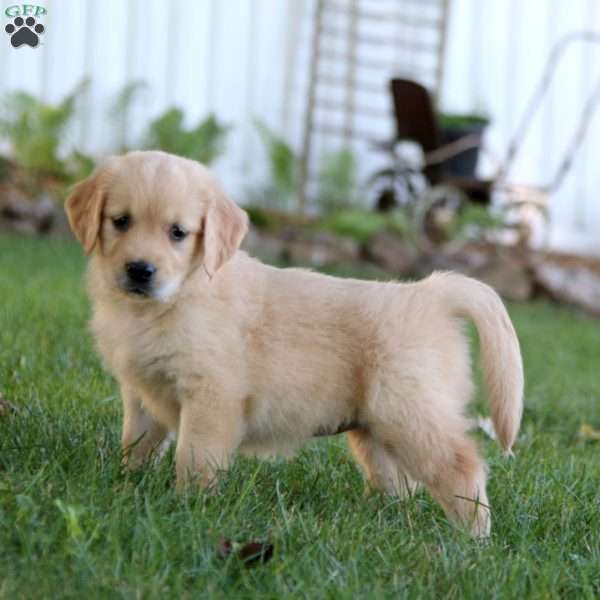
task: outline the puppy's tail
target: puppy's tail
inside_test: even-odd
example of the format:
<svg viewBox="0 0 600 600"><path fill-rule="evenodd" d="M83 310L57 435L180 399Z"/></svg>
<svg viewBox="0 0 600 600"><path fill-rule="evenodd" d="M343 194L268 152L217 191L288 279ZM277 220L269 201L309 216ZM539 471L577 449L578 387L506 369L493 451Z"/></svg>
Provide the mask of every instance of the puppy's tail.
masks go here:
<svg viewBox="0 0 600 600"><path fill-rule="evenodd" d="M498 439L507 454L511 455L511 449L519 430L523 407L523 394L524 378L521 354L518 339L508 314L498 294L489 286L469 277L453 273L435 273L428 280L441 288L443 298L454 316L471 319L475 323L480 339L480 351L483 375L489 397L492 419Z"/></svg>

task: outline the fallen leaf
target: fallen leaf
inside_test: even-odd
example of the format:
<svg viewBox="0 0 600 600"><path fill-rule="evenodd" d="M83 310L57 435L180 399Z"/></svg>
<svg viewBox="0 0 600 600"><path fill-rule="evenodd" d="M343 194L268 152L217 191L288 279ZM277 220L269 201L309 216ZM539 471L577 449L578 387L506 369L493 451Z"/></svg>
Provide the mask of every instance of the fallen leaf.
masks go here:
<svg viewBox="0 0 600 600"><path fill-rule="evenodd" d="M600 440L600 430L595 430L590 424L584 423L580 425L579 436L585 440Z"/></svg>
<svg viewBox="0 0 600 600"><path fill-rule="evenodd" d="M254 542L250 542L242 547L238 553L239 558L247 565L255 564L259 562L264 563L268 562L272 558L274 549L273 545L268 543Z"/></svg>
<svg viewBox="0 0 600 600"><path fill-rule="evenodd" d="M226 558L232 553L233 549L233 544L231 540L227 539L221 539L217 546L217 553L220 558Z"/></svg>
<svg viewBox="0 0 600 600"><path fill-rule="evenodd" d="M229 539L221 539L217 546L217 554L220 558L225 559L234 554L247 566L250 566L259 563L265 563L271 559L273 555L274 548L272 544L260 542L250 542L244 545Z"/></svg>
<svg viewBox="0 0 600 600"><path fill-rule="evenodd" d="M16 407L11 403L7 400L0 394L0 416L4 416L12 412L16 412Z"/></svg>

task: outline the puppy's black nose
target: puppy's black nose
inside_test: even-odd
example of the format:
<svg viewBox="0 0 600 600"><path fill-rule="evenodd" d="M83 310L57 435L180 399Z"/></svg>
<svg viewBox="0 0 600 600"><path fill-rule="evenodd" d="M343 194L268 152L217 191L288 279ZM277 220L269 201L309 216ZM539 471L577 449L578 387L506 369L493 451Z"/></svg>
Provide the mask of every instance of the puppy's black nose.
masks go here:
<svg viewBox="0 0 600 600"><path fill-rule="evenodd" d="M145 284L149 283L156 271L156 267L151 264L144 261L137 261L133 262L126 263L126 271L130 280L136 283Z"/></svg>

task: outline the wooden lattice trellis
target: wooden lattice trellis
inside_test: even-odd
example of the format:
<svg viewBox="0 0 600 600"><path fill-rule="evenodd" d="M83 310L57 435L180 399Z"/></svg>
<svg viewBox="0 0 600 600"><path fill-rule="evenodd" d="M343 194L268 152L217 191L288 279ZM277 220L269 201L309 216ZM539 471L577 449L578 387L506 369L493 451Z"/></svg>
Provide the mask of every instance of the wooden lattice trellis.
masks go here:
<svg viewBox="0 0 600 600"><path fill-rule="evenodd" d="M305 117L302 150L302 187L300 197L301 208L305 208L309 197L314 160L313 151L314 141L317 136L332 137L341 147L372 141L374 137L372 127L361 127L361 122L386 122L386 129L390 129L391 105L389 101L388 82L392 76L408 77L423 83L436 95L441 88L449 6L449 0L328 0L317 0L313 17L313 29L308 90L308 103Z"/></svg>

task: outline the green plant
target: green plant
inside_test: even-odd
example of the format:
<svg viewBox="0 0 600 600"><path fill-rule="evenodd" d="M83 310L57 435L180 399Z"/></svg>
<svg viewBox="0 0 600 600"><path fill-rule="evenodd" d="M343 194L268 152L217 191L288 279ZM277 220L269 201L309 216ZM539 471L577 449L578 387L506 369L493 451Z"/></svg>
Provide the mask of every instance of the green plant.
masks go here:
<svg viewBox="0 0 600 600"><path fill-rule="evenodd" d="M147 90L149 86L146 82L139 80L135 80L124 85L117 95L109 110L108 116L115 126L115 136L118 141L117 146L119 152L125 152L129 149L127 139L128 123L133 105L139 98L142 93Z"/></svg>
<svg viewBox="0 0 600 600"><path fill-rule="evenodd" d="M96 162L94 158L76 149L71 152L66 161L69 177L69 181L70 183L79 181L89 176L96 166Z"/></svg>
<svg viewBox="0 0 600 600"><path fill-rule="evenodd" d="M0 182L2 182L10 179L14 166L11 160L6 157L0 156Z"/></svg>
<svg viewBox="0 0 600 600"><path fill-rule="evenodd" d="M276 134L262 122L256 122L255 125L265 148L269 166L270 182L262 187L253 194L269 207L296 208L300 181L300 160L290 145L281 137Z"/></svg>
<svg viewBox="0 0 600 600"><path fill-rule="evenodd" d="M78 101L88 88L89 82L85 79L57 105L48 104L25 92L18 91L7 94L1 103L0 112L0 135L9 142L11 155L18 167L24 171L25 187L39 188L46 177L52 178L61 183L69 183L80 174L79 168L82 163L83 153L65 155L65 135L76 113Z"/></svg>
<svg viewBox="0 0 600 600"><path fill-rule="evenodd" d="M184 126L184 114L181 109L174 107L167 110L150 124L144 144L146 148L157 149L193 159L209 166L223 153L225 141L229 128L219 123L214 115L210 115L194 127L187 130Z"/></svg>
<svg viewBox="0 0 600 600"><path fill-rule="evenodd" d="M490 207L467 202L461 208L456 214L455 217L448 222L446 233L449 239L462 239L474 237L480 237L487 232L492 230L496 230L505 226L505 220L502 215L491 211Z"/></svg>
<svg viewBox="0 0 600 600"><path fill-rule="evenodd" d="M396 210L386 213L376 212L355 208L337 210L324 218L321 223L321 227L341 236L351 238L360 243L368 242L374 235L383 231L389 231L410 239L414 234L414 226L403 210Z"/></svg>
<svg viewBox="0 0 600 600"><path fill-rule="evenodd" d="M476 126L485 126L489 124L490 120L488 116L481 114L474 113L470 114L450 113L440 113L438 116L440 126L444 129L459 129L468 128Z"/></svg>
<svg viewBox="0 0 600 600"><path fill-rule="evenodd" d="M262 122L256 122L256 127L264 146L269 166L270 182L251 194L268 206L291 209L297 208L298 195L301 183L301 173L300 158L284 138L276 134ZM324 155L318 174L316 196L319 207L327 212L354 204L356 184L356 159L349 149L345 148Z"/></svg>
<svg viewBox="0 0 600 600"><path fill-rule="evenodd" d="M324 155L318 175L318 202L321 207L328 211L355 204L357 171L357 164L354 155L350 149L344 148L338 151L329 153Z"/></svg>
<svg viewBox="0 0 600 600"><path fill-rule="evenodd" d="M385 215L379 213L356 210L346 210L333 213L327 217L322 222L322 227L344 237L349 237L359 242L365 242L375 234L385 229L387 220Z"/></svg>

